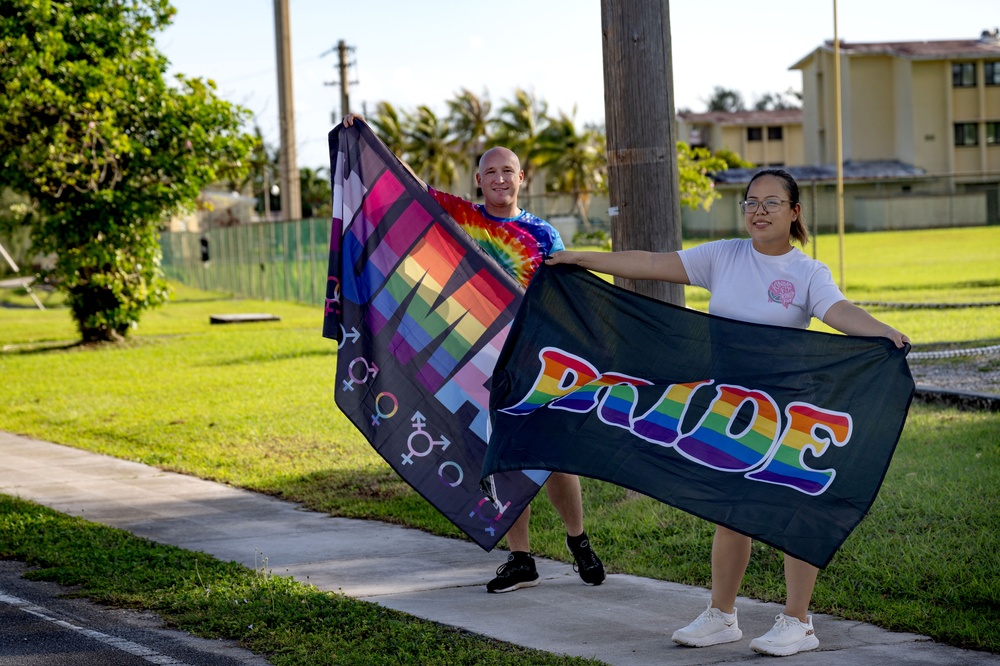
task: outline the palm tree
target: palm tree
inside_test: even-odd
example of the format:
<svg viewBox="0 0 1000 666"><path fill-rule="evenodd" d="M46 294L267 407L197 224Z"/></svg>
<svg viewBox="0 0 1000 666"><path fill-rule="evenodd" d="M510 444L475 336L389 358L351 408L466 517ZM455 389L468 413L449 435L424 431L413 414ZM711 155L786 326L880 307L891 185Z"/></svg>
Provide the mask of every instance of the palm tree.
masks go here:
<svg viewBox="0 0 1000 666"><path fill-rule="evenodd" d="M405 146L406 158L414 172L430 186L436 188L450 189L455 181L462 154L457 144L452 138L448 127L427 105L420 105L411 118L411 124Z"/></svg>
<svg viewBox="0 0 1000 666"><path fill-rule="evenodd" d="M547 176L546 190L569 194L573 197L573 212L578 212L586 232L592 231L587 211L592 193L606 191L607 184L606 140L602 127L586 126L579 132L575 126L575 108L571 117L561 112L559 118L550 122L538 137L536 152L539 166L545 169Z"/></svg>
<svg viewBox="0 0 1000 666"><path fill-rule="evenodd" d="M547 103L522 89L515 89L514 100L504 100L492 124L495 132L488 142L490 146L502 145L514 151L521 159L521 166L525 173L525 190L530 193L531 184L537 162L537 143L539 135L548 122Z"/></svg>
<svg viewBox="0 0 1000 666"><path fill-rule="evenodd" d="M447 120L462 155L462 164L474 172L478 156L484 152L488 129L491 104L486 90L481 97L465 88L453 99L446 102L450 111ZM476 184L473 176L472 189L475 190Z"/></svg>
<svg viewBox="0 0 1000 666"><path fill-rule="evenodd" d="M328 176L328 168L322 167L315 169L302 166L299 170L300 179L301 201L302 214L304 218L317 217L329 217L331 212L331 185Z"/></svg>
<svg viewBox="0 0 1000 666"><path fill-rule="evenodd" d="M396 155L403 159L410 118L405 111L401 114L390 102L380 101L376 106L376 112L369 122L373 130L382 142Z"/></svg>

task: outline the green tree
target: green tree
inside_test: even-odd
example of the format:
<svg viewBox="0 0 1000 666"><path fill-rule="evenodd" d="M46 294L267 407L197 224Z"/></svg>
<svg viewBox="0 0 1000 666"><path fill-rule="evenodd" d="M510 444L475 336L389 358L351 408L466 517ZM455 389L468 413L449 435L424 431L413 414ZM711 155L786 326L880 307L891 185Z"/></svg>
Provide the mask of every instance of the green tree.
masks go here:
<svg viewBox="0 0 1000 666"><path fill-rule="evenodd" d="M328 171L324 166L314 170L306 167L300 167L301 208L303 217L329 217L332 211L331 192L331 186Z"/></svg>
<svg viewBox="0 0 1000 666"><path fill-rule="evenodd" d="M175 11L166 0L5 0L0 6L0 79L5 93L0 98L0 181L34 199L41 214L32 229L33 250L56 256L55 267L46 274L63 290L84 342L122 339L138 322L143 311L164 301L168 290L159 267L158 231L169 215L194 201L204 184L241 177L253 140L240 131L246 112L216 97L213 82L179 76L174 86L165 81L166 59L155 48L153 34L167 24Z"/></svg>
<svg viewBox="0 0 1000 666"><path fill-rule="evenodd" d="M727 169L748 168L753 168L755 164L742 158L739 154L731 150L723 148L715 151L714 156L722 160L725 164Z"/></svg>
<svg viewBox="0 0 1000 666"><path fill-rule="evenodd" d="M458 165L462 158L461 151L452 139L448 124L441 119L426 105L420 105L412 116L405 148L406 159L416 175L432 187L446 190L451 188L457 177Z"/></svg>
<svg viewBox="0 0 1000 666"><path fill-rule="evenodd" d="M742 95L737 91L724 88L720 86L716 86L713 91L712 95L707 102L707 111L712 112L734 112L747 110Z"/></svg>
<svg viewBox="0 0 1000 666"><path fill-rule="evenodd" d="M401 113L389 102L381 101L377 103L374 117L369 121L373 131L388 148L391 152L402 159L406 148L406 139L410 122L408 113Z"/></svg>
<svg viewBox="0 0 1000 666"><path fill-rule="evenodd" d="M490 146L505 146L519 156L525 175L525 191L530 192L535 169L539 160L538 138L548 123L548 108L547 103L522 89L517 88L512 100L504 100L496 116L492 121L493 133L488 142Z"/></svg>
<svg viewBox="0 0 1000 666"><path fill-rule="evenodd" d="M684 142L677 142L678 172L680 200L680 204L692 209L703 208L709 210L713 202L721 196L714 188L714 182L710 174L727 169L726 161L713 155L706 148L693 148Z"/></svg>
<svg viewBox="0 0 1000 666"><path fill-rule="evenodd" d="M592 194L607 190L606 140L604 133L595 127L585 127L579 130L575 127L575 110L571 117L562 112L559 118L551 121L539 135L536 152L539 166L545 169L547 175L546 190L568 194L573 197L573 212L578 213L586 231L590 233L591 227L587 210Z"/></svg>
<svg viewBox="0 0 1000 666"><path fill-rule="evenodd" d="M757 98L753 105L753 110L759 111L770 110L775 110L796 109L801 107L801 94L790 88L786 93L766 93Z"/></svg>
<svg viewBox="0 0 1000 666"><path fill-rule="evenodd" d="M448 113L447 121L462 158L461 163L472 172L476 172L478 156L484 151L490 120L491 104L487 91L481 97L465 88L454 98L447 101ZM471 190L475 191L475 182L473 181Z"/></svg>

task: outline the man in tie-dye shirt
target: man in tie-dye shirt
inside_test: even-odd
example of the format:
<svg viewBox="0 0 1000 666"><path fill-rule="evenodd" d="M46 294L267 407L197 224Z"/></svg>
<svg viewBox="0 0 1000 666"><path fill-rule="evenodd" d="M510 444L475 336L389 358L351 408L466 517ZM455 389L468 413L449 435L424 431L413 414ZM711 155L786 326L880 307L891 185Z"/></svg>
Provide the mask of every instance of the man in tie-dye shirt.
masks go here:
<svg viewBox="0 0 1000 666"><path fill-rule="evenodd" d="M558 232L547 222L518 207L517 199L520 186L524 176L517 157L512 151L502 147L496 147L489 150L482 156L476 176L476 181L483 194L484 204L478 204L428 187L428 191L435 199L479 244L490 256L525 287L545 257L565 247Z"/></svg>
<svg viewBox="0 0 1000 666"><path fill-rule="evenodd" d="M525 176L517 155L505 147L494 147L485 152L479 162L476 181L483 194L484 204L479 204L432 189L421 181L433 198L478 242L480 246L523 286L527 285L544 258L565 248L559 233L550 224L518 207L518 193ZM573 475L552 472L545 485L550 500L564 522L567 532L566 543L576 563L576 568L582 580L589 585L600 585L605 579L604 566L592 548L583 526L583 511L579 477ZM487 591L493 593L506 592L537 585L539 578L530 550L529 528L530 505L507 532L506 537L511 553L506 561L498 568L496 577L487 584ZM360 115L350 114L344 118L344 126L350 126Z"/></svg>

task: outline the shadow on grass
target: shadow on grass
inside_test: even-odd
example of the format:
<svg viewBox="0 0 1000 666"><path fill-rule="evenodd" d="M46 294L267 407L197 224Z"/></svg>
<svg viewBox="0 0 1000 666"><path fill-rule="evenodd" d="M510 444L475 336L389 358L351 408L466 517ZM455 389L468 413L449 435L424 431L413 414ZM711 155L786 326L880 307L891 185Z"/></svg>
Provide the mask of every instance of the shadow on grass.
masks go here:
<svg viewBox="0 0 1000 666"><path fill-rule="evenodd" d="M36 343L11 344L2 346L2 354L25 355L40 354L54 352L67 351L84 347L84 343L80 340L74 341L56 341Z"/></svg>
<svg viewBox="0 0 1000 666"><path fill-rule="evenodd" d="M66 341L68 340L38 342L18 344L11 344L3 346L0 353L16 355L28 355L75 351L88 352L111 351L122 351L157 342L154 336L145 337L130 337L120 341L110 341L88 342L81 340ZM174 337L172 336L156 336L160 337Z"/></svg>
<svg viewBox="0 0 1000 666"><path fill-rule="evenodd" d="M285 353L275 354L257 354L205 364L206 367L219 367L234 366L281 361L312 357L336 357L336 348L332 346L330 350L322 349L298 351L293 350Z"/></svg>
<svg viewBox="0 0 1000 666"><path fill-rule="evenodd" d="M3 300L4 301L0 301L0 307L7 309L26 310L37 310L39 309L37 305L31 302L21 303ZM50 305L42 303L47 310L61 309L65 309L65 305Z"/></svg>
<svg viewBox="0 0 1000 666"><path fill-rule="evenodd" d="M170 298L167 302L170 304L185 304L200 303L223 302L229 303L230 302L241 300L231 295L218 295L220 296L196 297L190 297Z"/></svg>

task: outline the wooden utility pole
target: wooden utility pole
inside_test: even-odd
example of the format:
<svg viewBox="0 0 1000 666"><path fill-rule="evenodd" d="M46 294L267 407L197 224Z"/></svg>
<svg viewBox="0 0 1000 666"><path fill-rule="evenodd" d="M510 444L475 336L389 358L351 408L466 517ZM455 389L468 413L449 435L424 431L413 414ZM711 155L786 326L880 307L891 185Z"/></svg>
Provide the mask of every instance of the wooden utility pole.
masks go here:
<svg viewBox="0 0 1000 666"><path fill-rule="evenodd" d="M348 69L348 48L344 40L338 42L339 67L341 98L341 117L346 117L350 112L349 90Z"/></svg>
<svg viewBox="0 0 1000 666"><path fill-rule="evenodd" d="M274 0L279 102L280 149L279 158L279 171L281 210L281 219L285 221L301 219L301 186L296 156L290 36L288 0Z"/></svg>
<svg viewBox="0 0 1000 666"><path fill-rule="evenodd" d="M673 95L668 1L634 2L627 0L601 0L602 18L605 106L612 241L615 250L638 249L663 252L681 249L681 229ZM616 278L616 284L636 292L678 305L684 305L683 286L656 281L639 281Z"/></svg>
<svg viewBox="0 0 1000 666"><path fill-rule="evenodd" d="M334 47L323 53L320 58L332 53L338 54L338 65L339 81L327 82L323 85L339 85L340 91L340 117L331 112L331 122L337 124L351 112L350 103L350 84L358 81L349 81L349 67L354 64L349 60L350 54L356 48L347 45L345 40L341 39Z"/></svg>

